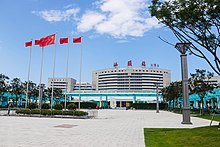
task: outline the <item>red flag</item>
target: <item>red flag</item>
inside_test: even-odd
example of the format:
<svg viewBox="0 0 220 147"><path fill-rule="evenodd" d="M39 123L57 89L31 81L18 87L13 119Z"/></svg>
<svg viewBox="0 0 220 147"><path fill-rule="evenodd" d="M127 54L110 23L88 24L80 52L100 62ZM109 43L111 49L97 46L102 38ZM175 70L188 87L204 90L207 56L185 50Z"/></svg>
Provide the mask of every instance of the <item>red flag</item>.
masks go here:
<svg viewBox="0 0 220 147"><path fill-rule="evenodd" d="M25 45L26 47L31 46L32 46L32 41L28 41L30 42L26 42Z"/></svg>
<svg viewBox="0 0 220 147"><path fill-rule="evenodd" d="M40 46L43 47L44 47L48 45L55 44L56 34L52 34L52 35L47 36L40 39Z"/></svg>
<svg viewBox="0 0 220 147"><path fill-rule="evenodd" d="M132 66L132 60L129 60L128 62L128 66Z"/></svg>
<svg viewBox="0 0 220 147"><path fill-rule="evenodd" d="M73 38L73 43L81 43L82 41L82 37L77 37L79 38Z"/></svg>
<svg viewBox="0 0 220 147"><path fill-rule="evenodd" d="M117 67L118 65L117 61L115 64L114 62L114 67Z"/></svg>
<svg viewBox="0 0 220 147"><path fill-rule="evenodd" d="M60 38L60 44L63 44L68 43L68 38Z"/></svg>
<svg viewBox="0 0 220 147"><path fill-rule="evenodd" d="M35 45L40 45L40 40L35 40Z"/></svg>
<svg viewBox="0 0 220 147"><path fill-rule="evenodd" d="M142 61L142 66L146 66L146 65L145 61Z"/></svg>

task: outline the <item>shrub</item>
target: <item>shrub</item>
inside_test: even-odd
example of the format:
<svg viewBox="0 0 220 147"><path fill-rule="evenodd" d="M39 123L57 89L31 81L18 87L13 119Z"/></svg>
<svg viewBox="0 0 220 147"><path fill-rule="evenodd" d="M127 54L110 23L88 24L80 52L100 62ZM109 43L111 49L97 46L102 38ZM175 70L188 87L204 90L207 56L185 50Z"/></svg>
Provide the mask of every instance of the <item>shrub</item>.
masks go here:
<svg viewBox="0 0 220 147"><path fill-rule="evenodd" d="M95 102L80 102L80 107L80 108L85 109L95 109L97 105L97 103ZM79 105L78 101L77 103L73 103L77 106L78 109L78 103Z"/></svg>
<svg viewBox="0 0 220 147"><path fill-rule="evenodd" d="M77 106L73 103L72 103L68 105L67 108L67 109L72 110L76 110Z"/></svg>
<svg viewBox="0 0 220 147"><path fill-rule="evenodd" d="M55 110L62 110L63 108L64 107L60 104L55 104L54 107Z"/></svg>
<svg viewBox="0 0 220 147"><path fill-rule="evenodd" d="M86 109L90 108L95 109L97 105L97 103L95 102L81 102L80 104L81 108L85 108Z"/></svg>
<svg viewBox="0 0 220 147"><path fill-rule="evenodd" d="M133 108L138 109L144 109L155 110L156 108L156 103L133 103L132 106ZM167 103L159 103L159 109L161 110L165 110L163 109L167 108Z"/></svg>
<svg viewBox="0 0 220 147"><path fill-rule="evenodd" d="M50 109L50 105L46 103L44 103L41 105L41 109Z"/></svg>
<svg viewBox="0 0 220 147"><path fill-rule="evenodd" d="M37 114L46 115L44 116L49 115L64 115L79 116L83 116L88 115L88 113L83 111L68 111L54 110L50 111L52 110L43 109L45 110L40 110L36 109L32 110L28 109L20 109L16 110L16 113L19 114Z"/></svg>
<svg viewBox="0 0 220 147"><path fill-rule="evenodd" d="M74 111L74 114L72 115L79 116L83 116L88 115L88 113L83 111Z"/></svg>
<svg viewBox="0 0 220 147"><path fill-rule="evenodd" d="M38 109L33 109L35 110L31 110L31 114L40 114L40 110Z"/></svg>
<svg viewBox="0 0 220 147"><path fill-rule="evenodd" d="M31 110L29 109L20 109L16 110L16 113L19 114L30 114L31 112Z"/></svg>
<svg viewBox="0 0 220 147"><path fill-rule="evenodd" d="M51 115L51 113L52 115L51 110L44 109L46 110L41 110L41 114L44 115Z"/></svg>
<svg viewBox="0 0 220 147"><path fill-rule="evenodd" d="M36 109L37 108L37 104L35 103L30 103L27 107L27 108L32 109Z"/></svg>
<svg viewBox="0 0 220 147"><path fill-rule="evenodd" d="M63 114L61 110L53 110L52 113L52 115L62 115Z"/></svg>

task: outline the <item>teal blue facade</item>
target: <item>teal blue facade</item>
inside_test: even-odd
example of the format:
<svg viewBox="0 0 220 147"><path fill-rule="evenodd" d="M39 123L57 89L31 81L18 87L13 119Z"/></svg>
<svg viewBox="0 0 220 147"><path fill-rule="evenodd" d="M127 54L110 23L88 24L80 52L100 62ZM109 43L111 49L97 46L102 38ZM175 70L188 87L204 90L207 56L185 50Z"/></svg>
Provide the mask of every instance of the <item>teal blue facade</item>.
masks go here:
<svg viewBox="0 0 220 147"><path fill-rule="evenodd" d="M102 106L106 108L108 107L108 102L110 101L110 97L118 97L123 98L128 97L130 98L132 103L141 102L156 102L154 101L148 101L136 100L139 98L143 97L148 98L152 97L156 98L156 93L82 93L80 94L81 98L81 101L87 101L87 100L83 98L87 97L91 97L90 98L94 97L98 97L98 99L94 101L98 102L97 103L97 106ZM212 109L216 108L220 109L220 88L207 92L203 100L204 104L204 110L208 107ZM8 103L14 101L16 101L16 95L11 94L9 93L5 93L2 98L1 96L0 99L0 106L3 107L7 107ZM200 98L197 94L193 94L189 96L189 106L193 109L198 109L200 104L201 99ZM168 105L171 109L174 105L174 108L179 108L183 106L182 99L178 99L173 101L168 101ZM21 95L17 97L17 105L20 107L24 107L26 95ZM66 102L73 102L75 101L71 98L74 97L79 97L79 93L68 93ZM63 98L54 98L52 103L64 103L65 99ZM37 97L30 97L30 102L36 102L40 99ZM51 100L51 98L43 98L43 103L47 102ZM161 95L159 92L159 97L161 97Z"/></svg>

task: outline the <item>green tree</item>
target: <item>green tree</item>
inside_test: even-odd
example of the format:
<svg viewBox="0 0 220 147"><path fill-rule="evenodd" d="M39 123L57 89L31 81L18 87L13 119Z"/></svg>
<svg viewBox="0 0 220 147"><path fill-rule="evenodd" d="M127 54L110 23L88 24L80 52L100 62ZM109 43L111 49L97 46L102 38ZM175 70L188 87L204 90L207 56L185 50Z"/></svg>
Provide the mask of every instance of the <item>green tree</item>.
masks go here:
<svg viewBox="0 0 220 147"><path fill-rule="evenodd" d="M62 90L57 88L54 88L54 97L59 98L61 98L63 95Z"/></svg>
<svg viewBox="0 0 220 147"><path fill-rule="evenodd" d="M180 42L190 42L191 44L189 48L189 52L194 55L205 60L214 71L220 76L220 60L219 56L220 56L219 52L220 44L220 0L172 0L166 1L156 0L152 0L152 5L149 7L151 15L156 17L160 22L169 28Z"/></svg>
<svg viewBox="0 0 220 147"><path fill-rule="evenodd" d="M33 98L34 98L34 101L36 97L37 98L39 94L39 90L38 89L37 84L31 81L29 81L28 92L28 102L31 103L30 99ZM24 86L24 90L26 94L27 86L27 81L25 81Z"/></svg>
<svg viewBox="0 0 220 147"><path fill-rule="evenodd" d="M208 93L209 91L214 89L216 86L217 85L210 84L209 81L211 77L213 77L214 74L210 72L202 69L203 70L197 69L196 68L196 73L190 74L191 76L190 80L189 78L189 82L190 92L193 93L197 93L201 100L201 105L202 105L200 109L200 114L203 115L204 113L204 98Z"/></svg>
<svg viewBox="0 0 220 147"><path fill-rule="evenodd" d="M58 98L62 97L62 90L57 88L54 88L53 92L53 96L54 98ZM51 97L52 93L52 88L48 88L46 89L45 90L45 96L49 98Z"/></svg>
<svg viewBox="0 0 220 147"><path fill-rule="evenodd" d="M175 82L169 83L171 84L167 87L165 87L161 90L162 94L163 97L165 101L171 101L172 99L173 103L173 107L174 109L174 105L175 103L173 102L182 96L182 86L181 81L177 81Z"/></svg>
<svg viewBox="0 0 220 147"><path fill-rule="evenodd" d="M10 85L11 85L10 88L10 92L15 95L16 102L16 106L18 106L18 99L21 98L21 95L24 94L24 85L20 79L18 78L14 78L13 80L12 78Z"/></svg>
<svg viewBox="0 0 220 147"><path fill-rule="evenodd" d="M0 102L2 102L5 97L4 96L5 93L8 92L9 88L9 77L3 74L0 74Z"/></svg>
<svg viewBox="0 0 220 147"><path fill-rule="evenodd" d="M37 84L31 81L29 83L29 99L32 98L34 98L34 102L35 100L39 95L39 88L38 90ZM29 101L30 103L30 100Z"/></svg>

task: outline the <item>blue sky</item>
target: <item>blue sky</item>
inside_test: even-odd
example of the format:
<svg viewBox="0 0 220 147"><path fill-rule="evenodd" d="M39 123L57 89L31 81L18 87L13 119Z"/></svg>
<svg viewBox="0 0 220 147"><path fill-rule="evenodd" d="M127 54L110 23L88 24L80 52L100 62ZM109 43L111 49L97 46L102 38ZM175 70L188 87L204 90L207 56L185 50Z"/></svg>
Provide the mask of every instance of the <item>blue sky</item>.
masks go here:
<svg viewBox="0 0 220 147"><path fill-rule="evenodd" d="M118 63L120 67L127 67L127 62L132 59L133 67L141 67L141 62L145 60L147 67L151 67L151 64L159 64L160 68L172 70L172 81L181 79L180 59L179 52L173 47L165 43L158 38L159 36L174 44L177 42L171 31L167 28L158 24L156 19L150 17L147 8L151 0L61 0L0 0L0 7L0 73L7 75L11 78L18 77L23 81L27 80L29 56L29 49L24 46L25 42L29 41L31 38L36 39L53 34L57 32L57 51L56 68L55 77L65 77L66 69L67 45L60 45L58 42L61 37L71 36L71 38L83 36L83 45L82 82L91 82L92 78L92 71L108 68L112 68L114 61ZM74 78L79 82L79 77L80 45L71 43L70 47L69 76ZM41 49L37 46L33 46L32 51L32 58L30 79L39 84L40 74ZM43 71L43 83L47 83L48 77L52 77L53 67L53 55L54 45L45 47ZM205 69L212 71L209 67L206 62L193 56L188 56L189 73L193 73L196 68Z"/></svg>

